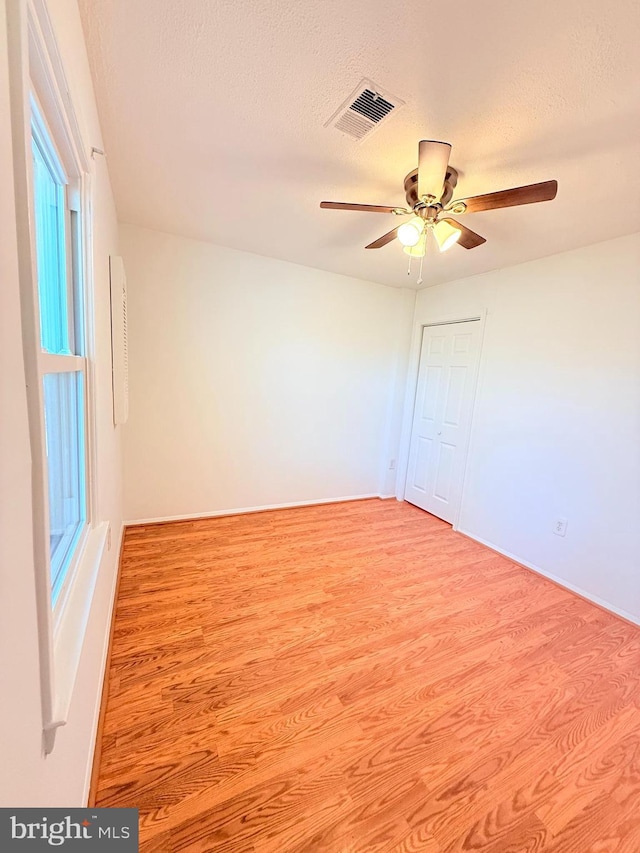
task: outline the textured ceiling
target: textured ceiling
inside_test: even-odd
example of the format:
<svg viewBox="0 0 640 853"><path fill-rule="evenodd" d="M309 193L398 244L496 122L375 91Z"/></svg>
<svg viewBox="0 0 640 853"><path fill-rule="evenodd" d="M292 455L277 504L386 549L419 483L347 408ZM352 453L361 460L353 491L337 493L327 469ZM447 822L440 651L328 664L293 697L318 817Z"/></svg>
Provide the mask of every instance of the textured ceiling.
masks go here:
<svg viewBox="0 0 640 853"><path fill-rule="evenodd" d="M416 166L419 138L443 139L454 144L451 162L460 172L457 197L555 178L560 182L555 202L465 216L463 222L486 237L488 243L469 252L457 246L441 256L436 250L425 258L425 285L471 275L640 230L640 4L635 0L535 0L529 3L499 0L440 3L415 0L80 0L112 181L120 220L387 284L415 287L416 273L407 278L407 259L396 242L373 252L362 247L400 222L392 215L319 210L321 199L403 205L403 176ZM364 76L407 103L361 144L323 125Z"/></svg>

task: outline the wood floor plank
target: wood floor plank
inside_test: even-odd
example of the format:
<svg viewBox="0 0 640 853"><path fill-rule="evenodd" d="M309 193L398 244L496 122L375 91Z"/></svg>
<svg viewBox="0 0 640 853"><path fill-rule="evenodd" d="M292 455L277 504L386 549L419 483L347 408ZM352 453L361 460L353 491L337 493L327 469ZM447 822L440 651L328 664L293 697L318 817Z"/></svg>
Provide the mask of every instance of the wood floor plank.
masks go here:
<svg viewBox="0 0 640 853"><path fill-rule="evenodd" d="M96 806L138 806L142 853L205 851L220 853L571 853L637 853L640 849L640 630L457 533L447 524L411 506L393 501L363 501L137 527L126 530L115 623Z"/></svg>

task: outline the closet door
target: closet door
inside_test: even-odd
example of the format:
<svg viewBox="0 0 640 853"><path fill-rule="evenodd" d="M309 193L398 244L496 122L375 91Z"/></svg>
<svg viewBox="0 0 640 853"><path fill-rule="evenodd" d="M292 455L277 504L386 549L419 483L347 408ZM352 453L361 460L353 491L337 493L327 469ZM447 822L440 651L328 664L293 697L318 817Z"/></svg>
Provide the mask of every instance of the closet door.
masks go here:
<svg viewBox="0 0 640 853"><path fill-rule="evenodd" d="M480 320L462 322L424 327L411 439L405 499L423 509L451 523L455 521L461 497L467 446L468 442L480 344Z"/></svg>

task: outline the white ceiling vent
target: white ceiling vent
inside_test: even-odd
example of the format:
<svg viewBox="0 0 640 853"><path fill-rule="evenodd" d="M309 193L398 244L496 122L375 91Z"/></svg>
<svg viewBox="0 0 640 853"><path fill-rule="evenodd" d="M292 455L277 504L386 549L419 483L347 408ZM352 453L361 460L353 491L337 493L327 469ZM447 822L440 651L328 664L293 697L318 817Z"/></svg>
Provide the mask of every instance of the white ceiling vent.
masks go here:
<svg viewBox="0 0 640 853"><path fill-rule="evenodd" d="M357 140L361 140L376 128L393 112L404 104L402 100L383 90L372 81L365 78L325 124L325 128L331 126Z"/></svg>

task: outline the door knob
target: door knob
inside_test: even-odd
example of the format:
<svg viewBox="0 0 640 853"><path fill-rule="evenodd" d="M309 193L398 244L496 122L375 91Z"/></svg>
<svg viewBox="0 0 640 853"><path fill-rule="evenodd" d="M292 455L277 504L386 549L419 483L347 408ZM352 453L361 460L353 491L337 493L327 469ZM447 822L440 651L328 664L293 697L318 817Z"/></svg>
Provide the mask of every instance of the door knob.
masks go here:
<svg viewBox="0 0 640 853"><path fill-rule="evenodd" d="M442 434L440 430L437 434L440 435Z"/></svg>

